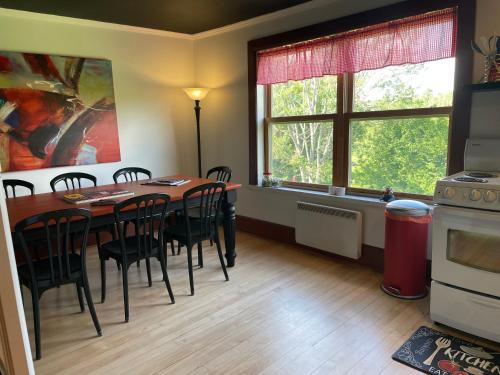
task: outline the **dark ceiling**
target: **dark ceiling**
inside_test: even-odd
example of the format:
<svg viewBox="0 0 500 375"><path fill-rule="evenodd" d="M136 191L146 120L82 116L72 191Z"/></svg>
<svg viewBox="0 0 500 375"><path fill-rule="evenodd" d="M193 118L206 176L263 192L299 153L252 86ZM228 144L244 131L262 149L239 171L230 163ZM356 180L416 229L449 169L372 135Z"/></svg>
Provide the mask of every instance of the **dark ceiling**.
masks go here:
<svg viewBox="0 0 500 375"><path fill-rule="evenodd" d="M192 34L220 27L286 8L309 1L310 0L89 0L85 1L73 0L0 0L0 7L85 19L178 32Z"/></svg>

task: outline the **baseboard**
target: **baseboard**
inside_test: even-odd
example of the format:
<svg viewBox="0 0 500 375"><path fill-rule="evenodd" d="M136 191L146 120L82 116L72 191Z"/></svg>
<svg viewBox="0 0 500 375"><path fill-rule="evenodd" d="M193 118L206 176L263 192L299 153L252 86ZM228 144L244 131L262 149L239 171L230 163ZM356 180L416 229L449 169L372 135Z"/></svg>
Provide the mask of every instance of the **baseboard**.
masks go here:
<svg viewBox="0 0 500 375"><path fill-rule="evenodd" d="M384 251L380 248L364 244L362 246L362 255L360 259L356 260L334 254L318 249L299 244L295 240L295 228L244 216L237 215L236 220L236 226L238 230L254 234L277 241L296 246L302 250L325 256L330 258L341 259L367 266L380 272L383 272L384 262Z"/></svg>
<svg viewBox="0 0 500 375"><path fill-rule="evenodd" d="M244 216L236 215L236 228L239 230L259 235L273 240L290 244L296 244L295 239L295 229L291 227Z"/></svg>

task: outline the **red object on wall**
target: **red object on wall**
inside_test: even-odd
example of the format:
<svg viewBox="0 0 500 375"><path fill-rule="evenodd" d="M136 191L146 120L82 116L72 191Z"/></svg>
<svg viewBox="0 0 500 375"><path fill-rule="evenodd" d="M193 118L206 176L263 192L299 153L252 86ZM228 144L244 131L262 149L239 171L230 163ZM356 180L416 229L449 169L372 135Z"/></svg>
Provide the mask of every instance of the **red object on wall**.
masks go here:
<svg viewBox="0 0 500 375"><path fill-rule="evenodd" d="M427 295L426 276L426 268L428 233L428 227L432 219L428 206L420 202L408 200L401 200L388 203L386 211L384 266L384 278L381 287L388 294L399 298L412 299L422 298Z"/></svg>
<svg viewBox="0 0 500 375"><path fill-rule="evenodd" d="M351 31L275 48L259 51L257 57L257 84L271 84L285 82L292 80L301 80L328 75L336 75L405 64L413 64L454 57L456 53L457 23L457 8L451 8L383 23Z"/></svg>

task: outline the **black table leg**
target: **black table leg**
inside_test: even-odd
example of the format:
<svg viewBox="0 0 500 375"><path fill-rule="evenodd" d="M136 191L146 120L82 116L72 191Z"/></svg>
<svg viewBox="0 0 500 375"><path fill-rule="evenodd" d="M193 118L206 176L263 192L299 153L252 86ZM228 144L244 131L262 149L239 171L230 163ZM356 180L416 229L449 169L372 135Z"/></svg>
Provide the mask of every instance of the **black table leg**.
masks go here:
<svg viewBox="0 0 500 375"><path fill-rule="evenodd" d="M226 251L225 255L227 262L227 267L233 267L235 264L235 260L236 256L235 247L236 224L235 219L236 218L235 211L235 207L233 203L228 201L227 196L222 203L222 210L224 217L223 221L224 237L225 247Z"/></svg>

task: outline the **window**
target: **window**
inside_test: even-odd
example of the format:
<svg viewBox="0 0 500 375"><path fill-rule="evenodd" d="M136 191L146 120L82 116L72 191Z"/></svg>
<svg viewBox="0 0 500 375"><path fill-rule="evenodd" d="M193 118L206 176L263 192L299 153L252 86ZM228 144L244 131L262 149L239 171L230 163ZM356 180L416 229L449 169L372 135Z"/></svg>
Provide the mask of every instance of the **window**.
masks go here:
<svg viewBox="0 0 500 375"><path fill-rule="evenodd" d="M436 181L447 175L449 123L453 93L454 67L454 58L424 63L391 67L354 74L353 91L353 112L349 119L349 136L348 187L372 190L380 190L390 185L395 191L423 195L432 195Z"/></svg>
<svg viewBox="0 0 500 375"><path fill-rule="evenodd" d="M281 84L275 84L269 87L268 106L269 115L266 124L267 142L266 142L268 170L272 171L273 177L286 181L298 183L332 185L334 124L337 101L337 77L328 76L299 81L291 81Z"/></svg>
<svg viewBox="0 0 500 375"><path fill-rule="evenodd" d="M274 176L292 184L305 184L318 189L326 189L328 185L345 186L349 191L378 193L386 186L392 186L397 192L430 196L437 178L463 170L463 151L469 128L471 94L466 84L471 83L473 57L469 44L474 35L475 8L473 3L456 0L441 2L411 0L412 7L397 4L250 41L248 45L249 97L249 183L257 185L260 175L258 171L269 169ZM264 144L264 159L258 155L262 139ZM264 127L260 128L261 116L265 116Z"/></svg>
<svg viewBox="0 0 500 375"><path fill-rule="evenodd" d="M449 124L453 92L454 58L429 62L391 67L338 76L331 76L267 85L268 115L266 119L266 132L267 168L275 178L283 180L285 184L305 184L321 189L331 184L348 187L352 190L378 192L390 185L397 192L421 195L432 195L435 181L447 175ZM346 155L335 158L335 144L343 141L335 139L338 128L345 136ZM337 88L346 86L340 93Z"/></svg>

